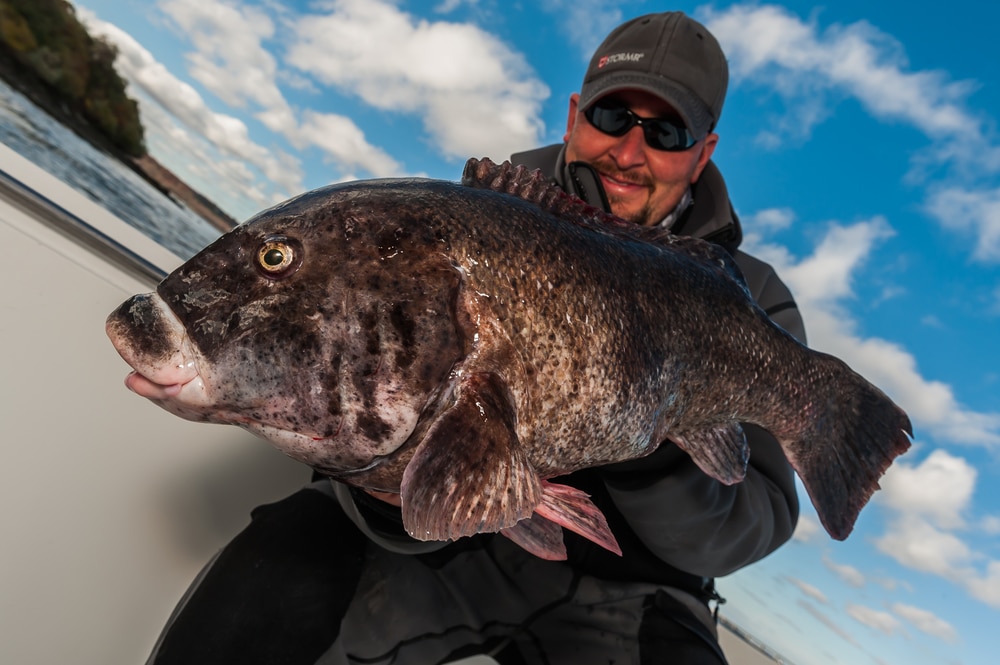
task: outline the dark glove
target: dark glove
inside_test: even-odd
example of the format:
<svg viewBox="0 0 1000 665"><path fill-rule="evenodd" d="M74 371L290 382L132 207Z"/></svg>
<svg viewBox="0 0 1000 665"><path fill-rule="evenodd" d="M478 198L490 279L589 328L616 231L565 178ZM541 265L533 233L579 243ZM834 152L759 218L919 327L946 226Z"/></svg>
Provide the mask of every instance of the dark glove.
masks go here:
<svg viewBox="0 0 1000 665"><path fill-rule="evenodd" d="M611 213L610 205L597 172L589 165L583 162L578 161L566 164L563 174L563 187L567 192L576 196L590 205Z"/></svg>

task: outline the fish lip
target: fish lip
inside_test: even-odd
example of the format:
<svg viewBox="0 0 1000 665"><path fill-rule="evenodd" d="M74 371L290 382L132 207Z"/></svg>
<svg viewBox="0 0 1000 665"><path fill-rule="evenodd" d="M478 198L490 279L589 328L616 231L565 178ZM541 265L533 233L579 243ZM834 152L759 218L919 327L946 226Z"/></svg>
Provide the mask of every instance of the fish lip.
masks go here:
<svg viewBox="0 0 1000 665"><path fill-rule="evenodd" d="M147 355L135 342L131 333L131 323L121 321L117 311L108 318L106 330L120 356L133 369L125 378L125 386L134 393L154 401L176 401L181 406L196 406L204 401L205 386L199 367L199 355L191 341L184 326L173 311L157 292L141 296L147 304L148 315L156 317L162 327L162 336L166 344L172 351ZM201 393L190 405L190 393Z"/></svg>
<svg viewBox="0 0 1000 665"><path fill-rule="evenodd" d="M165 383L159 382L137 370L133 370L125 377L125 384L128 389L141 396L153 400L177 400L184 388L196 381L200 382L201 378L199 374L195 373L189 378Z"/></svg>

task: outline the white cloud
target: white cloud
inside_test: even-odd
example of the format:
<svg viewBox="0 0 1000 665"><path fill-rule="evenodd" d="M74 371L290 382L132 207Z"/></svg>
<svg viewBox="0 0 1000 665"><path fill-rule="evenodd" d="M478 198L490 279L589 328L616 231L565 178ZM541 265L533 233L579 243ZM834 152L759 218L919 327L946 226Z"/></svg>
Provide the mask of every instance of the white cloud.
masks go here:
<svg viewBox="0 0 1000 665"><path fill-rule="evenodd" d="M939 316L932 314L926 314L919 319L921 324L930 328L942 329L946 329L946 326Z"/></svg>
<svg viewBox="0 0 1000 665"><path fill-rule="evenodd" d="M787 579L805 595L810 598L822 604L829 604L829 600L823 592L816 587L794 577L787 577Z"/></svg>
<svg viewBox="0 0 1000 665"><path fill-rule="evenodd" d="M434 7L434 11L440 13L449 13L457 9L462 5L467 3L471 5L475 5L477 0L443 0L438 5Z"/></svg>
<svg viewBox="0 0 1000 665"><path fill-rule="evenodd" d="M875 578L873 581L887 591L894 591L898 589L904 589L911 592L913 591L912 585L908 582L892 578L883 578Z"/></svg>
<svg viewBox="0 0 1000 665"><path fill-rule="evenodd" d="M994 536L1000 535L1000 517L996 516L987 516L982 519L978 528L987 535Z"/></svg>
<svg viewBox="0 0 1000 665"><path fill-rule="evenodd" d="M890 636L900 631L901 627L899 620L895 618L892 614L855 604L849 604L846 609L847 614L852 618L861 623L867 626Z"/></svg>
<svg viewBox="0 0 1000 665"><path fill-rule="evenodd" d="M964 541L953 533L932 523L918 507L915 511L897 513L885 534L875 541L875 546L882 552L908 568L938 576L962 587L973 597L993 607L1000 608L1000 561L987 559L984 555L975 551ZM984 559L985 565L978 566Z"/></svg>
<svg viewBox="0 0 1000 665"><path fill-rule="evenodd" d="M264 150L249 141L246 125L234 116L212 112L197 91L173 75L144 48L129 35L111 24L93 18L87 21L89 28L96 34L105 36L119 48L119 57L115 64L129 81L143 90L186 125L218 145L227 152L249 159L262 154Z"/></svg>
<svg viewBox="0 0 1000 665"><path fill-rule="evenodd" d="M958 643L958 634L953 626L929 611L901 603L897 603L892 606L892 611L897 615L910 623L922 632L950 643Z"/></svg>
<svg viewBox="0 0 1000 665"><path fill-rule="evenodd" d="M248 166L249 162L223 153L214 145L199 135L181 126L177 119L154 101L150 100L142 105L143 121L147 131L146 136L150 152L160 161L176 172L179 177L200 192L211 193L211 200L239 220L247 218L262 208L268 207L287 197L282 191L266 191L262 188L265 182L260 175ZM301 181L301 170L296 161L285 163L286 178L293 186Z"/></svg>
<svg viewBox="0 0 1000 665"><path fill-rule="evenodd" d="M813 307L820 306L828 308L839 307L838 302L853 297L852 283L855 276L876 245L895 234L884 218L876 217L869 221L846 226L832 224L812 255L780 272L792 287L800 306Z"/></svg>
<svg viewBox="0 0 1000 665"><path fill-rule="evenodd" d="M821 31L815 21L805 22L779 5L733 5L725 10L706 9L699 14L719 40L728 56L734 81L750 80L770 86L798 104L804 98L828 92L855 97L876 117L907 122L934 138L951 137L978 138L980 122L965 109L963 101L975 89L972 83L951 81L942 71L910 71L902 46L893 38L864 21L845 26L833 25ZM822 117L813 106L805 117Z"/></svg>
<svg viewBox="0 0 1000 665"><path fill-rule="evenodd" d="M859 588L863 587L866 583L866 579L863 573L855 567L845 564L838 564L827 557L823 557L823 564L832 571L843 581L852 587Z"/></svg>
<svg viewBox="0 0 1000 665"><path fill-rule="evenodd" d="M1000 561L994 560L987 563L985 574L968 580L967 587L970 593L976 598L996 608L1000 608Z"/></svg>
<svg viewBox="0 0 1000 665"><path fill-rule="evenodd" d="M817 620L837 635L846 642L855 646L859 646L858 643L850 632L845 630L836 622L824 613L808 602L799 599L797 604L801 608L808 612Z"/></svg>
<svg viewBox="0 0 1000 665"><path fill-rule="evenodd" d="M796 528L793 534L793 538L797 541L802 542L809 542L816 539L819 536L825 537L825 533L820 524L804 515L800 515Z"/></svg>
<svg viewBox="0 0 1000 665"><path fill-rule="evenodd" d="M303 118L303 122L298 134L310 143L320 147L343 167L350 169L361 168L376 177L388 177L401 173L401 165L385 152L368 144L364 137L364 133L349 119L343 116L306 111Z"/></svg>
<svg viewBox="0 0 1000 665"><path fill-rule="evenodd" d="M277 64L274 58L262 45L262 41L274 37L275 27L269 16L259 9L247 4L238 5L218 0L160 0L159 7L179 26L187 40L195 47L195 52L187 55L190 74L230 106L245 107L252 102L264 110L258 117L270 130L282 133L294 131L295 121L291 110L276 84Z"/></svg>
<svg viewBox="0 0 1000 665"><path fill-rule="evenodd" d="M973 252L973 258L982 262L1000 263L1000 188L980 190L970 190L959 186L942 188L932 192L926 205L927 210L947 229L974 234L978 240Z"/></svg>
<svg viewBox="0 0 1000 665"><path fill-rule="evenodd" d="M977 478L977 470L964 459L939 449L934 451L918 465L907 464L904 458L891 466L881 481L882 490L877 500L900 513L924 517L939 528L956 529L964 527L963 512L967 510L971 501Z"/></svg>
<svg viewBox="0 0 1000 665"><path fill-rule="evenodd" d="M756 212L743 218L743 226L746 228L763 230L764 232L781 230L790 227L795 220L796 216L793 210L786 208L771 208Z"/></svg>
<svg viewBox="0 0 1000 665"><path fill-rule="evenodd" d="M539 116L541 103L550 94L519 53L514 52L494 36L473 25L419 19L400 10L394 3L374 0L334 0L323 5L326 13L298 17L293 23L294 37L289 46L288 63L323 83L357 96L376 109L420 115L430 138L443 154L451 157L488 156L504 159L513 151L536 145L543 129Z"/></svg>
<svg viewBox="0 0 1000 665"><path fill-rule="evenodd" d="M402 166L384 151L368 142L363 131L350 119L341 115L305 111L302 118L291 108L278 86L278 79L296 81L299 88L310 83L293 73L282 73L272 53L265 48L264 41L275 39L276 25L261 9L245 4L237 5L229 0L161 0L160 7L178 26L196 50L187 56L191 75L230 106L254 109L256 119L269 129L284 136L295 148L318 147L341 172L341 178L350 177L359 168L376 177L403 175Z"/></svg>
<svg viewBox="0 0 1000 665"><path fill-rule="evenodd" d="M903 565L916 570L934 574L953 581L965 575L972 557L972 551L963 541L953 534L934 526L926 520L913 516L903 516L893 522L886 534L876 541L877 548Z"/></svg>

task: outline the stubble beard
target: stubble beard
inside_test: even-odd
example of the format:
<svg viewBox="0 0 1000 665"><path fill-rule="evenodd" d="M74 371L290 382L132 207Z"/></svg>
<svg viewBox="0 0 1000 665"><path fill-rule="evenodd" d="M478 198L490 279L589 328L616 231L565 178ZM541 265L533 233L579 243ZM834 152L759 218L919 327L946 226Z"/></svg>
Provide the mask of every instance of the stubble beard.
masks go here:
<svg viewBox="0 0 1000 665"><path fill-rule="evenodd" d="M642 226L649 226L654 224L659 220L652 220L651 217L653 213L648 204L644 205L638 210L631 212L619 212L628 201L619 197L613 197L609 196L608 199L613 214L628 222Z"/></svg>
<svg viewBox="0 0 1000 665"><path fill-rule="evenodd" d="M645 204L637 210L630 212L623 211L623 207L628 206L634 200L611 195L606 193L612 213L628 222L640 225L649 225L654 224L659 220L652 220L653 211L651 209L648 198ZM630 173L621 171L607 160L599 160L591 165L600 175L631 184L644 187L648 192L651 188L651 183L648 177L637 173Z"/></svg>

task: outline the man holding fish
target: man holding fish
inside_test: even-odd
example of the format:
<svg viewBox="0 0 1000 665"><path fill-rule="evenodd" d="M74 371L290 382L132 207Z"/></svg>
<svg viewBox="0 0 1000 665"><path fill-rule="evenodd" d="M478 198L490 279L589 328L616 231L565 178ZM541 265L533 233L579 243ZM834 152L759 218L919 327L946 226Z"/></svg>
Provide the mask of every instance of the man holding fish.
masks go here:
<svg viewBox="0 0 1000 665"><path fill-rule="evenodd" d="M334 664L359 663L443 663L483 653L502 663L724 663L711 606L721 601L713 580L761 559L791 538L799 510L792 468L775 437L756 424L719 432L718 442L750 449L725 484L708 474L691 437L668 437L654 452L636 459L579 470L540 486L548 501L557 487L590 495L581 513L602 515L593 531L614 534L609 540L566 532L564 544L551 542L552 533L510 528L451 540L417 539L400 508L400 493L371 491L378 483L341 483L322 478L285 500L254 510L252 523L213 560L182 600L155 648L149 663ZM512 162L540 169L563 189L634 224L708 240L724 248L740 267L755 302L784 330L804 342L804 328L791 295L769 266L739 251L741 232L722 177L711 158L720 138L715 133L728 85L727 61L715 38L701 25L677 11L639 17L616 28L594 54L579 94L571 95L564 144L514 155ZM294 248L280 238L260 250L261 267L277 277L294 268ZM141 376L129 380L134 391L152 398L170 397ZM483 378L475 395L507 394ZM479 399L476 407L503 416L504 407ZM582 520L546 515L563 527ZM830 531L844 538L851 524ZM396 331L406 337L405 320Z"/></svg>

